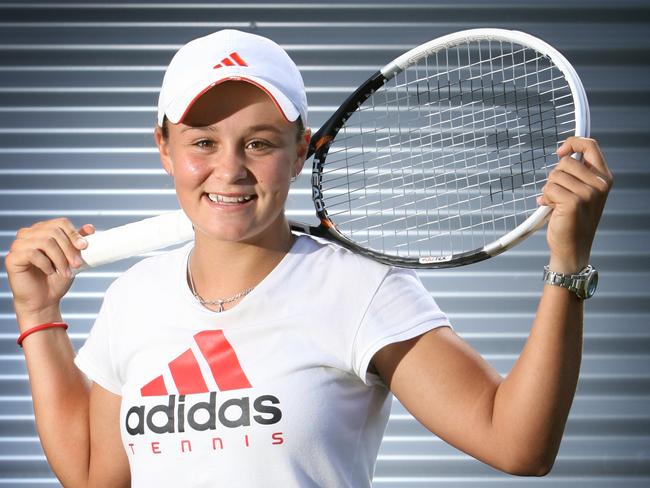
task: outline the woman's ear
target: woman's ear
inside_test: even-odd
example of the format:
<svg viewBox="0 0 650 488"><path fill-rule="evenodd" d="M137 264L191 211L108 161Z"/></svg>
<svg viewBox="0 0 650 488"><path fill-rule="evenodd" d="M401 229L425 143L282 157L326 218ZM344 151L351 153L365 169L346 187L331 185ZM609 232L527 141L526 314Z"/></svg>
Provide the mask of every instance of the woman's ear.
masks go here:
<svg viewBox="0 0 650 488"><path fill-rule="evenodd" d="M293 176L297 177L300 173L302 171L307 154L311 137L311 130L308 128L306 128L300 141L298 145L298 151L296 160L294 164L293 172Z"/></svg>
<svg viewBox="0 0 650 488"><path fill-rule="evenodd" d="M154 132L154 137L156 145L158 149L162 165L167 174L173 178L173 166L169 152L169 147L168 140L164 138L162 132L162 128L157 125Z"/></svg>

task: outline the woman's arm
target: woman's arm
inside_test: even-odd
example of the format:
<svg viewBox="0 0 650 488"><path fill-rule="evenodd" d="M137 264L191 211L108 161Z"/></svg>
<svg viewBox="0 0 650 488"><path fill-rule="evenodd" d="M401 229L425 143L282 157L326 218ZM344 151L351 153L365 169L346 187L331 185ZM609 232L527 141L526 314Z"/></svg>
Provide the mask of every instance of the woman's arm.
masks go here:
<svg viewBox="0 0 650 488"><path fill-rule="evenodd" d="M121 397L106 390L95 383L90 383L74 363L74 351L66 332L59 328L40 331L26 338L23 342L31 387L37 431L49 464L63 486L73 488L128 488L130 484L129 462L121 441L119 417ZM50 321L60 321L60 316Z"/></svg>
<svg viewBox="0 0 650 488"><path fill-rule="evenodd" d="M114 394L93 382L90 394L90 456L88 488L128 488L132 485L128 458L121 438L120 421L121 396Z"/></svg>
<svg viewBox="0 0 650 488"><path fill-rule="evenodd" d="M37 431L44 451L51 468L65 487L87 487L90 453L89 433L89 407L90 385L74 363L74 350L66 332L60 328L51 328L34 333L25 339L23 343L32 396ZM17 315L21 331L42 323L62 320L58 310L47 317L40 313L38 317Z"/></svg>
<svg viewBox="0 0 650 488"><path fill-rule="evenodd" d="M583 304L573 293L563 288L545 285L530 335L522 352L505 380L468 345L448 328L436 329L410 340L386 346L373 357L373 365L404 406L428 429L459 449L501 470L515 474L544 475L551 469L557 453L577 383L581 359ZM540 201L553 208L546 237L551 251L550 268L554 271L575 273L587 264L594 235L613 178L594 140L571 137L559 150L562 160L551 174ZM568 158L572 152L583 152L585 163L579 163Z"/></svg>
<svg viewBox="0 0 650 488"><path fill-rule="evenodd" d="M75 353L69 338L63 328L48 328L29 335L22 342L31 387L37 431L50 466L65 488L88 487L112 487L129 486L129 471L127 458L119 438L119 413L120 397L91 384L73 362ZM20 230L5 259L5 265L13 295L16 315L20 333L44 323L61 321L60 301L72 284L71 268L81 265L80 250L86 246L82 236L93 233L92 226L85 226L78 232L67 219L52 219Z"/></svg>

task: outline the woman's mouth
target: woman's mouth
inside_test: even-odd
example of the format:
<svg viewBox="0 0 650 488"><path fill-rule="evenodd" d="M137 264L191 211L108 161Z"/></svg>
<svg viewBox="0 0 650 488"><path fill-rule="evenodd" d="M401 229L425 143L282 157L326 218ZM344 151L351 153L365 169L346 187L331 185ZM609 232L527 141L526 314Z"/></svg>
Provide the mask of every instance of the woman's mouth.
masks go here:
<svg viewBox="0 0 650 488"><path fill-rule="evenodd" d="M247 208L248 206L253 205L253 202L257 199L257 195L253 194L237 194L231 193L227 194L217 193L206 193L205 196L207 197L209 205L214 209L229 210L235 210Z"/></svg>
<svg viewBox="0 0 650 488"><path fill-rule="evenodd" d="M214 193L208 193L207 195L210 200L216 203L229 204L234 204L243 203L249 201L255 197L255 195L226 195Z"/></svg>

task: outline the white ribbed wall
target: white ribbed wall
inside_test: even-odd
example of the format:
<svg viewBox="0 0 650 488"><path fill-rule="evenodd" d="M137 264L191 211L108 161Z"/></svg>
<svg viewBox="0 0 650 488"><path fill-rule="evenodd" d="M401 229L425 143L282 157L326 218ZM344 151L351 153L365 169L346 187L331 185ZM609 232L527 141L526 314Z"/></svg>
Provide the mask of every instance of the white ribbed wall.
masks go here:
<svg viewBox="0 0 650 488"><path fill-rule="evenodd" d="M650 1L602 0L404 2L384 1L364 3L329 2L259 3L76 2L32 2L0 3L0 251L4 257L17 229L48 217L67 216L78 225L91 221L99 230L177 207L172 184L160 167L152 138L157 93L165 67L175 50L190 39L227 26L267 35L285 47L303 71L311 109L311 126L316 129L360 81L401 52L431 38L460 29L491 26L524 30L550 42L574 63L586 87L592 108L593 136L599 140L617 178L593 250L592 263L602 272L598 295L587 303L583 368L577 394L553 474L543 479L522 479L501 474L451 448L426 431L396 402L378 461L375 483L377 487L444 486L466 487L540 485L559 487L650 487L650 233L650 88ZM496 259L465 268L421 273L427 287L451 317L457 330L505 375L525 341L541 288L541 270L547 258L543 232ZM15 344L16 331L5 270L0 275L0 486L59 486L45 460L35 431L24 358ZM76 348L84 341L109 283L136 260L132 259L80 275L62 305ZM301 220L314 221L306 170L290 195L289 214Z"/></svg>

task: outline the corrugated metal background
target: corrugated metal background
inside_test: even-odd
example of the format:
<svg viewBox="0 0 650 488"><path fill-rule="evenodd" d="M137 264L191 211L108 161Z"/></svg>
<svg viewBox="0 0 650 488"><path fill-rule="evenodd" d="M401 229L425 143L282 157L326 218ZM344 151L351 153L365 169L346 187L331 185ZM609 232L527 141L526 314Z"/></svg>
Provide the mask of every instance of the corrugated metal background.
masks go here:
<svg viewBox="0 0 650 488"><path fill-rule="evenodd" d="M592 262L601 272L600 290L586 306L584 362L577 394L553 474L540 480L505 476L447 446L418 425L396 401L374 477L376 486L500 486L521 485L650 487L650 261L650 183L648 109L650 102L650 2L637 0L599 1L576 0L520 1L389 2L384 0L365 3L327 2L248 3L82 2L0 3L0 251L4 257L17 229L47 218L69 216L77 226L91 221L99 230L177 207L172 185L160 167L152 139L157 93L165 67L175 50L190 39L227 26L268 35L286 48L304 73L311 110L310 126L317 128L348 93L369 74L401 52L431 38L460 29L489 26L520 29L546 39L568 57L584 81L592 107L593 134L600 142L617 178L593 248ZM525 342L541 288L541 270L548 257L542 232L496 259L461 269L421 273L426 286L451 317L458 331L505 375ZM0 277L0 485L10 486L58 485L46 462L36 436L24 360L15 343L16 331L5 270ZM136 259L81 274L62 304L76 348L84 341L109 283ZM290 217L311 221L313 215L306 171L290 196Z"/></svg>

